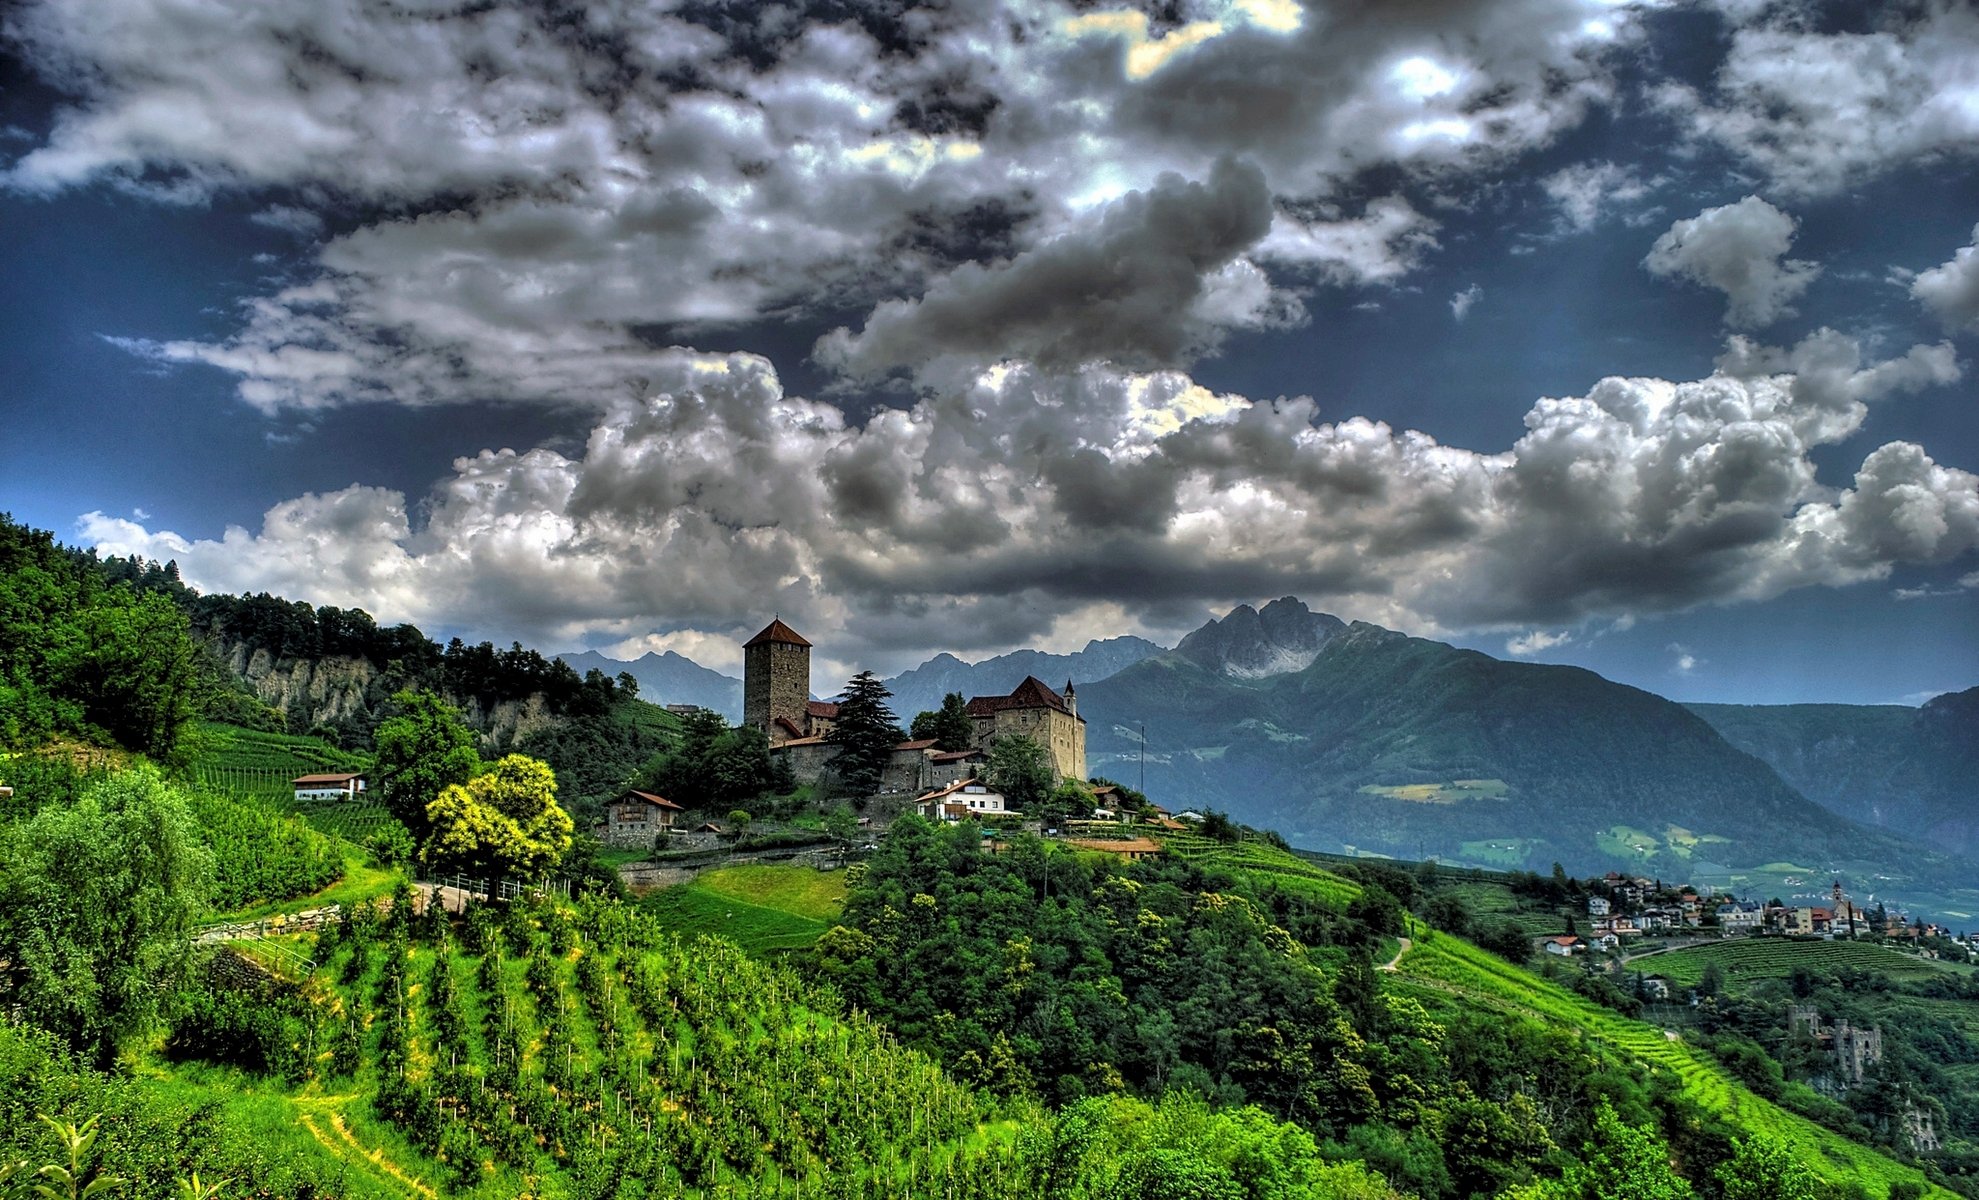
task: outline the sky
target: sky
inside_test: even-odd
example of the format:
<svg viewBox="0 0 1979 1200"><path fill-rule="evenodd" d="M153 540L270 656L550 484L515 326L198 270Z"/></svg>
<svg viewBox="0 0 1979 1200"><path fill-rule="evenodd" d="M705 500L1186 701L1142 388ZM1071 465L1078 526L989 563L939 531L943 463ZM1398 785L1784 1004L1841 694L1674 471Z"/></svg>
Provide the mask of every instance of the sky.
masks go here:
<svg viewBox="0 0 1979 1200"><path fill-rule="evenodd" d="M1573 663L1683 700L1908 703L1979 681L1979 13L1968 3L1292 0L527 4L357 0L18 0L0 18L0 508L73 544L176 562L194 586L356 607L436 634L632 656L670 649L732 671L741 639L777 613L817 643L823 675L1134 633L1167 643L1234 605L1294 594L1315 608L1528 661Z"/></svg>

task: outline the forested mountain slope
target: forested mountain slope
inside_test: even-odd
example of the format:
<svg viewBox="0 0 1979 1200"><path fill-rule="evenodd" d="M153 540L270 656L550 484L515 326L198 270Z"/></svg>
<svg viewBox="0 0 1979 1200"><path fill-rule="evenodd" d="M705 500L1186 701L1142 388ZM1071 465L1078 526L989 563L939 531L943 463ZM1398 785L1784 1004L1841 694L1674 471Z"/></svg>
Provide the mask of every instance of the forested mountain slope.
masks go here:
<svg viewBox="0 0 1979 1200"><path fill-rule="evenodd" d="M1885 828L1968 857L1979 857L1979 688L1935 697L1920 707L1840 705L1755 706L1696 704L1688 706L1734 745L1767 763L1809 798L1846 817Z"/></svg>
<svg viewBox="0 0 1979 1200"><path fill-rule="evenodd" d="M1558 859L1574 869L1623 864L1683 879L1695 860L1738 865L1814 859L1816 866L1911 859L1918 851L1892 835L1870 833L1806 800L1765 764L1731 745L1701 718L1673 702L1577 668L1508 662L1361 623L1335 628L1312 614L1324 636L1304 667L1266 675L1213 669L1183 647L1080 690L1092 771L1117 778L1138 779L1144 721L1147 792L1169 808L1215 806L1316 848L1355 847L1414 857L1462 858L1480 843L1515 846L1521 862L1543 867ZM1269 660L1272 650L1234 650L1221 638L1213 662ZM1652 856L1622 849L1629 830L1643 831L1661 848ZM1232 618L1253 625L1247 609Z"/></svg>

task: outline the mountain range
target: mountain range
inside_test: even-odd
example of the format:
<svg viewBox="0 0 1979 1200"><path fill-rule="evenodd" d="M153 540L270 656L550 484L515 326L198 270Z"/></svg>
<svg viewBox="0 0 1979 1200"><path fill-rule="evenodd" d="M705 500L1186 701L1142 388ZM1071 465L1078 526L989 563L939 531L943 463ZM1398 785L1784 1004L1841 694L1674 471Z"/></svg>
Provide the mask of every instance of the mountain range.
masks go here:
<svg viewBox="0 0 1979 1200"><path fill-rule="evenodd" d="M581 674L595 668L610 676L628 672L638 681L640 698L662 705L690 705L716 711L731 721L741 720L743 700L742 681L702 666L672 650L662 654L648 653L635 660L627 661L610 658L595 651L561 654L557 656Z"/></svg>
<svg viewBox="0 0 1979 1200"><path fill-rule="evenodd" d="M1920 707L1813 704L1770 706L1698 704L1688 706L1735 746L1769 764L1787 782L1818 803L1853 820L1906 833L1933 846L1970 857L1979 857L1979 688L1938 696Z"/></svg>
<svg viewBox="0 0 1979 1200"><path fill-rule="evenodd" d="M1133 783L1145 770L1146 790L1170 806L1221 807L1245 822L1279 829L1297 845L1520 866L1630 864L1681 879L1699 868L1813 859L1818 867L1890 857L1896 838L1871 833L1805 799L1764 763L1732 746L1705 721L1676 703L1577 668L1508 662L1359 622L1349 625L1286 597L1255 611L1246 606L1192 634L1175 649L1080 690L1091 771ZM1887 853L1864 856L1862 838L1881 836ZM1258 666L1273 662L1292 668L1265 675Z"/></svg>

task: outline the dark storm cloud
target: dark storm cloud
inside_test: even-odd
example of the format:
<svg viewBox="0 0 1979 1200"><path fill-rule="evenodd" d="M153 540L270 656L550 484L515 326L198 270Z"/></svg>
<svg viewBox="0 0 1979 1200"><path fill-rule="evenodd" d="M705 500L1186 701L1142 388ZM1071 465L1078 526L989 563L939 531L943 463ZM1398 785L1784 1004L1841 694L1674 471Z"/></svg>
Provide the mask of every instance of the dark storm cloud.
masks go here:
<svg viewBox="0 0 1979 1200"><path fill-rule="evenodd" d="M1138 370L1178 365L1213 345L1221 330L1200 311L1209 278L1265 236L1272 222L1271 196L1262 171L1252 165L1222 160L1203 183L1165 174L1147 193L1132 193L1111 205L1092 229L1067 233L995 266L964 264L915 300L882 303L857 334L841 329L819 342L818 358L851 374L869 376L957 357L981 362L1016 356L1053 368L1106 360ZM1268 311L1257 316L1260 323L1274 319Z"/></svg>

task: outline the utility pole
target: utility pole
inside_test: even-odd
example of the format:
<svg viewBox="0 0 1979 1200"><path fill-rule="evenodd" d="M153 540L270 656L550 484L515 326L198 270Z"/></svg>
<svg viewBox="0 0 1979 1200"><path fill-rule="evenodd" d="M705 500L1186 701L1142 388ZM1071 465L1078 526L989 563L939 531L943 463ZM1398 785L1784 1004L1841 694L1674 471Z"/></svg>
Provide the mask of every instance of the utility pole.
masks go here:
<svg viewBox="0 0 1979 1200"><path fill-rule="evenodd" d="M1139 781L1137 789L1145 800L1145 771L1146 731L1145 720L1139 722L1140 732Z"/></svg>

